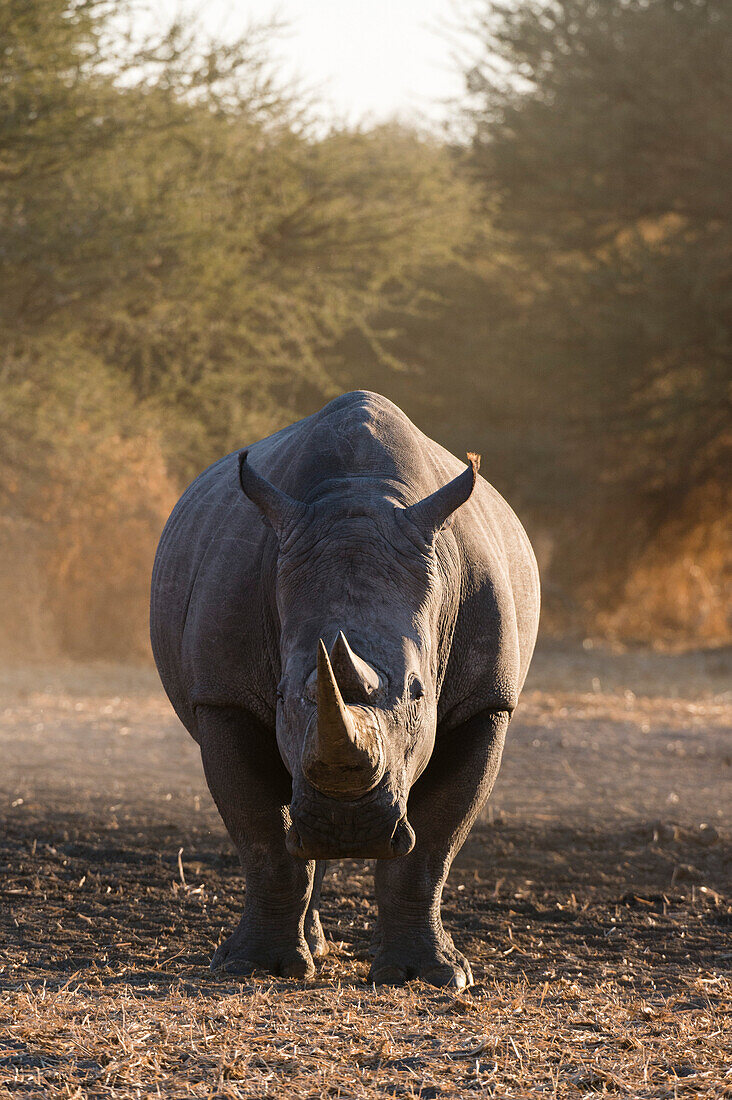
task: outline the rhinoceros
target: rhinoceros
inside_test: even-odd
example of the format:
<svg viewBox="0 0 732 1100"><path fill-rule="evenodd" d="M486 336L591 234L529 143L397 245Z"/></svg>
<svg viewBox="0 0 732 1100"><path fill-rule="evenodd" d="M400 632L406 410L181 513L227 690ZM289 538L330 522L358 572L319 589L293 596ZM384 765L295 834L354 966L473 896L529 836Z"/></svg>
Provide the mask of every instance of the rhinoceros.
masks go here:
<svg viewBox="0 0 732 1100"><path fill-rule="evenodd" d="M234 933L217 948L210 967L241 976L260 970L303 979L314 975L313 958L328 950L317 909L326 860L348 858L374 859L378 919L369 982L395 985L410 979L461 989L472 982L471 967L442 926L441 895L451 864L490 793L501 761L506 731L533 654L539 614L539 575L529 540L511 508L478 473L479 457L469 453L467 466L420 431L396 405L372 392L351 392L330 401L322 410L214 463L190 485L171 514L159 543L152 578L151 637L158 670L175 712L199 745L208 786L241 860L246 884L243 915Z"/></svg>

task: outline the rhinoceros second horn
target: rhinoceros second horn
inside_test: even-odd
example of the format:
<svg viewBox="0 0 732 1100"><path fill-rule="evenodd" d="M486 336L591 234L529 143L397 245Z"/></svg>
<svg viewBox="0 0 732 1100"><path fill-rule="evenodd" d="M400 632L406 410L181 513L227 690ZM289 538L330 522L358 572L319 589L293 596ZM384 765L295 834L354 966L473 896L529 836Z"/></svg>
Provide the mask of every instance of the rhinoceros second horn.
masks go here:
<svg viewBox="0 0 732 1100"><path fill-rule="evenodd" d="M353 651L342 629L338 635L330 653L330 663L340 689L351 702L368 702L380 686L379 676L373 668Z"/></svg>

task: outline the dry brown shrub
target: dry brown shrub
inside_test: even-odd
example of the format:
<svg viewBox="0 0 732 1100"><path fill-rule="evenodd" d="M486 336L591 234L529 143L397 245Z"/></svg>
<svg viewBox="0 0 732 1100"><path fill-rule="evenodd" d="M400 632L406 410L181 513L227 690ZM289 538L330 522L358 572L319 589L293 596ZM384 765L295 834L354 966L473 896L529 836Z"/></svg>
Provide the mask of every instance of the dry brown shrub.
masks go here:
<svg viewBox="0 0 732 1100"><path fill-rule="evenodd" d="M24 503L25 518L0 517L0 655L12 661L56 656L141 658L149 654L147 626L150 573L157 539L177 495L166 468L159 442L151 432L127 436L94 432L83 422L76 422L73 437L49 457L46 474Z"/></svg>
<svg viewBox="0 0 732 1100"><path fill-rule="evenodd" d="M75 445L64 455L55 477L43 490L39 503L48 535L45 556L47 601L61 650L69 656L144 656L149 652L147 617L150 573L157 539L177 496L167 472L159 443L150 433L124 439L114 433L95 440L85 440L82 424Z"/></svg>
<svg viewBox="0 0 732 1100"><path fill-rule="evenodd" d="M4 661L19 658L52 658L58 656L53 620L46 601L46 585L37 524L17 517L0 516L0 656Z"/></svg>
<svg viewBox="0 0 732 1100"><path fill-rule="evenodd" d="M149 655L148 618L150 575L157 540L177 495L166 469L159 442L149 433L123 439L117 434L90 439L81 424L72 445L54 456L42 484L25 503L26 518L0 517L0 655L7 660L30 660L57 656L141 658Z"/></svg>
<svg viewBox="0 0 732 1100"><path fill-rule="evenodd" d="M688 643L712 645L729 644L732 640L732 527L729 520L732 507L732 490L721 484L712 482L691 493L680 511L663 526L658 536L639 559L628 577L619 607L597 615L597 628L601 634L613 638L667 645Z"/></svg>

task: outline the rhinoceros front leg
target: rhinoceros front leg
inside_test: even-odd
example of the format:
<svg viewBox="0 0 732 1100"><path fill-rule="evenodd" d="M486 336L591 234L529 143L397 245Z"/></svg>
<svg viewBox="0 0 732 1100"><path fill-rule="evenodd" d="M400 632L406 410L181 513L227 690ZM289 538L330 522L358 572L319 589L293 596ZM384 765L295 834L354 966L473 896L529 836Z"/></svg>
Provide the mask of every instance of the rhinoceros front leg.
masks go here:
<svg viewBox="0 0 732 1100"><path fill-rule="evenodd" d="M274 736L245 712L232 708L201 707L198 711L199 737L204 770L210 790L238 853L247 883L242 918L232 935L216 949L210 968L244 976L260 969L281 976L308 978L314 974L313 958L305 935L305 923L313 886L315 864L297 859L288 854L284 843L289 823L290 780L280 757ZM310 921L312 934L316 922Z"/></svg>
<svg viewBox="0 0 732 1100"><path fill-rule="evenodd" d="M409 819L417 835L413 852L391 861L377 861L375 879L379 916L378 941L369 980L377 984L399 984L416 977L434 985L463 988L473 982L470 965L443 928L440 911L442 892L453 858L462 845L492 789L499 768L509 717L506 712L484 712L439 738L429 766L410 792L408 805Z"/></svg>

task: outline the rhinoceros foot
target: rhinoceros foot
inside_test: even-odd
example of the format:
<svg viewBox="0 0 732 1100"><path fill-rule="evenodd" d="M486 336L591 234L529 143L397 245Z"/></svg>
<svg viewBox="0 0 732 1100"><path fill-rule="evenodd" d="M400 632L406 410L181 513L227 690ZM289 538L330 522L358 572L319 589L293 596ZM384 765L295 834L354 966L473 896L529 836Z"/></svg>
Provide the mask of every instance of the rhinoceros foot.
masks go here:
<svg viewBox="0 0 732 1100"><path fill-rule="evenodd" d="M240 977L248 976L256 972L266 972L276 976L307 979L314 977L315 970L310 948L305 941L290 943L265 942L240 927L226 941L217 948L210 965L211 972Z"/></svg>
<svg viewBox="0 0 732 1100"><path fill-rule="evenodd" d="M474 983L469 962L445 936L444 942L436 943L429 937L415 938L409 945L403 944L390 946L382 944L378 949L370 970L369 982L379 985L400 985L412 979L419 979L434 986L449 987L461 990Z"/></svg>

